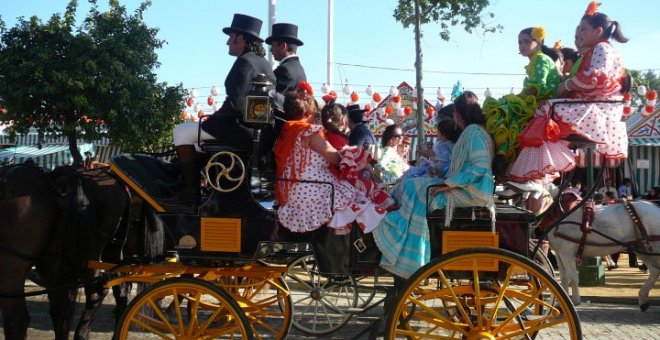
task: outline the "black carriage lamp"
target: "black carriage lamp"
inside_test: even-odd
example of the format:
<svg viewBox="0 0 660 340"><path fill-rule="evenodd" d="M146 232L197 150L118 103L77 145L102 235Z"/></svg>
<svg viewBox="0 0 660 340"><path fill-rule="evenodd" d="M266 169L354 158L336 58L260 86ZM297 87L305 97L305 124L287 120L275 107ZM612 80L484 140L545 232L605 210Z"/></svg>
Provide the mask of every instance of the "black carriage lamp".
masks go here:
<svg viewBox="0 0 660 340"><path fill-rule="evenodd" d="M266 74L259 74L251 81L251 88L246 97L245 107L243 121L245 125L254 128L263 128L264 126L272 124L271 105L271 99L269 95L269 90L273 85L265 75Z"/></svg>

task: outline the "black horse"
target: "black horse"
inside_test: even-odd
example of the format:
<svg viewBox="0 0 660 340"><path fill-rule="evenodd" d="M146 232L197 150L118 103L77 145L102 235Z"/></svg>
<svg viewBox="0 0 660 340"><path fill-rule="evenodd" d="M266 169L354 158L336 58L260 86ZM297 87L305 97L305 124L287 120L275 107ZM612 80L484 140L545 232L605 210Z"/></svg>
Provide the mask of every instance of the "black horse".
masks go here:
<svg viewBox="0 0 660 340"><path fill-rule="evenodd" d="M3 316L5 339L25 339L30 319L26 308L24 285L27 274L34 266L40 282L47 290L50 307L50 312L56 339L67 339L79 286L84 284L87 291L103 294L102 285L92 280L97 274L87 266L87 260L98 259L109 244L117 251L121 249L125 235L116 235L118 230L127 231L130 196L122 185L104 168L82 173L71 167L60 167L49 173L37 167L22 165L0 168L0 211L4 212L0 223L0 310Z"/></svg>

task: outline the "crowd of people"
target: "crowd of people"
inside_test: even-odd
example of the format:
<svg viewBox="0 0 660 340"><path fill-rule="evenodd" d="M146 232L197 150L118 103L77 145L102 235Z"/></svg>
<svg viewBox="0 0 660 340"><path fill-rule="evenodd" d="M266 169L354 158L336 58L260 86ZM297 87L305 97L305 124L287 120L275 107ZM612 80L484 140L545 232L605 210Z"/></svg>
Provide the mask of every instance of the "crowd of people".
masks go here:
<svg viewBox="0 0 660 340"><path fill-rule="evenodd" d="M366 125L365 110L358 105L343 106L329 93L319 105L295 51L304 44L299 38L297 25L282 23L273 25L271 36L265 39L279 65L274 71L265 59L264 39L259 38L262 20L236 13L230 27L222 29L228 36L229 52L236 60L225 81L227 97L221 108L201 124L201 139L214 138L230 146L252 151L252 130L241 122L241 115L251 79L258 74L266 75L283 101L274 130L261 132L272 137L277 179L287 179L275 183L275 198L279 205L278 217L282 226L292 233L306 233L328 227L336 234L346 234L355 224L365 233L371 233L382 254L380 266L401 277L408 277L430 260L429 232L426 216L428 200L431 209L444 208L446 224L451 223L454 207L479 206L489 208L493 222L495 218L493 190L496 177L523 184L528 181L541 182L556 173L571 170L576 164L570 143L579 140L595 143L595 150L607 158L625 158L627 151L625 124L621 122L623 104L611 102L583 103L589 101L620 100L626 74L619 53L610 41L626 42L620 24L597 10L597 6L592 3L577 26L575 34L575 49L561 47L549 48L544 44L546 33L542 27L524 28L518 35L519 53L529 59L521 93L508 95L500 99L486 98L483 107L474 92L464 90L437 118L437 143L420 146L418 161L412 166L407 162L410 145L401 126L390 120L379 142ZM199 202L199 172L194 144L197 140L198 127L196 123L185 123L175 127L174 142L186 186L179 201L194 203ZM626 184L614 191L611 182L606 185L604 195L617 197L631 195ZM549 195L534 208L537 213L548 207ZM430 191L431 198L427 200L427 187L435 185Z"/></svg>

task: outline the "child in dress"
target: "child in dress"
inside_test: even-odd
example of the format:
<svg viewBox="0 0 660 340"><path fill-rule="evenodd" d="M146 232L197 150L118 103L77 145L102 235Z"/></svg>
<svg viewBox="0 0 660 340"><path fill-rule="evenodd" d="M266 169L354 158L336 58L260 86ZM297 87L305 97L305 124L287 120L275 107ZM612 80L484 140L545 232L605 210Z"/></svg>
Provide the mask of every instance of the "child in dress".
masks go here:
<svg viewBox="0 0 660 340"><path fill-rule="evenodd" d="M610 20L605 14L597 12L597 4L592 2L576 30L576 46L584 55L578 65L575 74L567 78L559 87L560 94L572 98L551 100L537 112L537 117L521 135L519 139L523 148L519 157L510 169L511 176L520 179L535 179L547 173L567 171L574 167L574 156L563 139L573 134L596 143L595 151L609 159L626 159L628 143L625 122L620 121L623 113L622 92L623 82L626 74L619 53L609 42L610 38L622 43L627 41L618 22ZM595 101L592 103L580 103L583 101Z"/></svg>
<svg viewBox="0 0 660 340"><path fill-rule="evenodd" d="M348 145L348 138L346 132L348 128L347 117L348 111L343 105L335 103L334 99L330 99L326 104L321 111L321 124L324 128L327 141L337 150L341 150L344 146Z"/></svg>
<svg viewBox="0 0 660 340"><path fill-rule="evenodd" d="M544 100L556 96L557 92L557 86L561 80L559 72L553 59L557 59L555 51L544 45L545 31L543 27L531 27L522 30L518 36L519 53L529 59L529 64L525 67L527 76L524 80L523 89L519 95L510 94L498 100L491 98L486 98L483 107L486 117L486 129L494 137L496 148L496 158L495 171L501 175L508 165L516 159L519 144L516 138L532 118L540 100Z"/></svg>
<svg viewBox="0 0 660 340"><path fill-rule="evenodd" d="M451 160L452 150L462 131L453 119L446 119L438 122L437 129L437 142L430 148L426 146L420 150L420 155L424 157L420 166L414 167L405 172L401 179L420 177L434 177L445 178L447 174Z"/></svg>

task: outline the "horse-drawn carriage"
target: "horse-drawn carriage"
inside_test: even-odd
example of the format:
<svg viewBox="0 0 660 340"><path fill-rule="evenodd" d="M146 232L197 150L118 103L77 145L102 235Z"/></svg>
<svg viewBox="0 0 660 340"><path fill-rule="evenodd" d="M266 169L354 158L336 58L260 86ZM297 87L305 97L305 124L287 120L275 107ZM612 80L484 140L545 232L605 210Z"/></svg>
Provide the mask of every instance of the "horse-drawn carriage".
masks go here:
<svg viewBox="0 0 660 340"><path fill-rule="evenodd" d="M152 283L133 300L117 324L116 335L121 339L149 333L164 337L227 338L285 338L291 326L308 334L324 335L339 329L353 316L385 302L385 338L523 338L557 332L575 339L581 337L579 319L567 295L555 280L545 255L536 252L530 238L530 226L536 219L526 210L503 204L497 206L495 229L488 210L478 207L456 209L452 223L445 228L443 211L428 211L432 248L432 260L404 282L378 269L378 250L371 238L354 227L349 236L337 236L322 228L314 232L295 235L280 227L272 200L254 198L251 178L257 175L257 153L252 150L241 150L201 140L199 146L209 157L203 171L210 190L194 214L181 213L177 206L164 203L177 179L176 165L142 154L121 155L112 159L109 166L117 176L155 210L165 225L171 243L166 256L129 258L119 263L91 262L89 267L105 270L107 288L125 282ZM261 127L260 122L251 122L255 128Z"/></svg>

